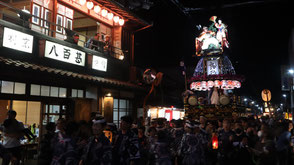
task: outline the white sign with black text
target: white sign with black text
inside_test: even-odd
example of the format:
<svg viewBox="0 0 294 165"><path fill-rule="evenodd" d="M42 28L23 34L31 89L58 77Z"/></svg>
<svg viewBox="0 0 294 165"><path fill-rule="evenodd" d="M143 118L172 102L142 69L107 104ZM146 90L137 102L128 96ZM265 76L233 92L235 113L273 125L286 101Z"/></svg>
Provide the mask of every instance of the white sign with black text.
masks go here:
<svg viewBox="0 0 294 165"><path fill-rule="evenodd" d="M29 53L32 53L33 45L33 38L35 38L31 35L26 34L22 32L17 31L6 27L4 27L3 42L3 47L11 48L12 49L21 51Z"/></svg>
<svg viewBox="0 0 294 165"><path fill-rule="evenodd" d="M80 51L76 49L75 49L65 46L53 42L47 41L46 40L45 53L45 57L73 64L81 66L85 66L85 52Z"/></svg>
<svg viewBox="0 0 294 165"><path fill-rule="evenodd" d="M107 69L107 60L108 59L97 56L93 56L92 65L92 69L103 71L105 71L106 73Z"/></svg>

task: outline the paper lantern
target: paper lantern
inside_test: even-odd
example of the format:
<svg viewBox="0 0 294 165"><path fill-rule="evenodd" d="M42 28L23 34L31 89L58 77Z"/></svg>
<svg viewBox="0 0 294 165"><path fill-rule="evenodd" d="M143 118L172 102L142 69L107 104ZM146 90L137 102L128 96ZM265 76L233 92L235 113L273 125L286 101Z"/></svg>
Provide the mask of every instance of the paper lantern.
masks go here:
<svg viewBox="0 0 294 165"><path fill-rule="evenodd" d="M218 137L214 134L212 138L212 149L218 149Z"/></svg>
<svg viewBox="0 0 294 165"><path fill-rule="evenodd" d="M86 2L86 0L80 0L79 2L82 7Z"/></svg>
<svg viewBox="0 0 294 165"><path fill-rule="evenodd" d="M89 1L88 3L87 1L87 7L90 11L94 6L93 2Z"/></svg>
<svg viewBox="0 0 294 165"><path fill-rule="evenodd" d="M114 16L113 19L115 23L118 23L119 19L119 17L118 16Z"/></svg>
<svg viewBox="0 0 294 165"><path fill-rule="evenodd" d="M190 86L190 88L191 90L196 89L196 82L192 82Z"/></svg>
<svg viewBox="0 0 294 165"><path fill-rule="evenodd" d="M236 88L240 88L241 87L241 83L238 81L237 80L236 87Z"/></svg>
<svg viewBox="0 0 294 165"><path fill-rule="evenodd" d="M104 17L106 17L108 13L108 11L104 9L101 11L101 15Z"/></svg>
<svg viewBox="0 0 294 165"><path fill-rule="evenodd" d="M101 7L97 5L94 7L94 12L98 14L101 10Z"/></svg>
<svg viewBox="0 0 294 165"><path fill-rule="evenodd" d="M110 21L113 17L114 16L113 13L109 13L108 12L107 17Z"/></svg>
<svg viewBox="0 0 294 165"><path fill-rule="evenodd" d="M227 83L227 89L233 89L234 88L233 83L231 80L228 80Z"/></svg>
<svg viewBox="0 0 294 165"><path fill-rule="evenodd" d="M201 90L201 82L196 82L196 90Z"/></svg>
<svg viewBox="0 0 294 165"><path fill-rule="evenodd" d="M208 81L207 86L209 87L207 88L212 88L214 86L214 82L212 81Z"/></svg>
<svg viewBox="0 0 294 165"><path fill-rule="evenodd" d="M124 19L119 19L119 25L122 26L124 25Z"/></svg>
<svg viewBox="0 0 294 165"><path fill-rule="evenodd" d="M225 80L220 81L222 82L221 88L223 89L227 89L227 81Z"/></svg>
<svg viewBox="0 0 294 165"><path fill-rule="evenodd" d="M233 82L232 80L233 86L235 89L238 81L234 80Z"/></svg>
<svg viewBox="0 0 294 165"><path fill-rule="evenodd" d="M221 85L221 81L217 80L214 81L214 86L219 88Z"/></svg>
<svg viewBox="0 0 294 165"><path fill-rule="evenodd" d="M201 90L206 91L207 89L207 82L206 81L202 81L201 84Z"/></svg>

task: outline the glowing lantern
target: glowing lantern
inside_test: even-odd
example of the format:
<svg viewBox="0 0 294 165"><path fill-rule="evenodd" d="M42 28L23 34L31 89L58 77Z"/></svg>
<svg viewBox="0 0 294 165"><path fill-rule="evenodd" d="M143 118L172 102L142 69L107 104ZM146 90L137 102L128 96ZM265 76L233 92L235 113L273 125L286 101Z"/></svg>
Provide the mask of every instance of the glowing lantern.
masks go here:
<svg viewBox="0 0 294 165"><path fill-rule="evenodd" d="M194 82L192 82L190 86L190 88L191 90L196 89L196 83Z"/></svg>
<svg viewBox="0 0 294 165"><path fill-rule="evenodd" d="M119 25L122 26L124 25L124 19L119 19Z"/></svg>
<svg viewBox="0 0 294 165"><path fill-rule="evenodd" d="M113 13L109 13L108 12L107 17L110 21L113 17L114 16Z"/></svg>
<svg viewBox="0 0 294 165"><path fill-rule="evenodd" d="M105 17L107 16L108 12L107 10L103 9L101 12L102 16Z"/></svg>
<svg viewBox="0 0 294 165"><path fill-rule="evenodd" d="M212 148L214 149L218 149L218 137L214 134L212 138Z"/></svg>
<svg viewBox="0 0 294 165"><path fill-rule="evenodd" d="M223 89L227 89L227 81L225 80L220 81L222 82L221 88Z"/></svg>
<svg viewBox="0 0 294 165"><path fill-rule="evenodd" d="M202 81L201 84L201 89L204 91L208 90L207 89L207 82L206 81Z"/></svg>
<svg viewBox="0 0 294 165"><path fill-rule="evenodd" d="M237 80L236 88L240 88L241 87L241 83L238 81Z"/></svg>
<svg viewBox="0 0 294 165"><path fill-rule="evenodd" d="M88 3L87 1L87 7L90 11L94 6L93 2L89 1Z"/></svg>
<svg viewBox="0 0 294 165"><path fill-rule="evenodd" d="M233 89L234 88L233 83L231 80L228 80L227 83L227 88L229 89Z"/></svg>
<svg viewBox="0 0 294 165"><path fill-rule="evenodd" d="M221 85L221 81L217 80L214 81L214 86L219 88Z"/></svg>
<svg viewBox="0 0 294 165"><path fill-rule="evenodd" d="M233 86L235 89L237 85L237 83L239 81L234 80L233 82L232 80Z"/></svg>
<svg viewBox="0 0 294 165"><path fill-rule="evenodd" d="M118 16L114 16L113 19L115 23L118 23L119 19L119 17Z"/></svg>
<svg viewBox="0 0 294 165"><path fill-rule="evenodd" d="M97 5L94 7L94 12L98 14L101 10L101 7Z"/></svg>
<svg viewBox="0 0 294 165"><path fill-rule="evenodd" d="M80 5L83 6L86 2L86 0L79 0Z"/></svg>
<svg viewBox="0 0 294 165"><path fill-rule="evenodd" d="M196 90L201 90L201 82L196 82Z"/></svg>
<svg viewBox="0 0 294 165"><path fill-rule="evenodd" d="M209 87L207 88L212 88L214 86L214 82L212 81L208 81L207 86Z"/></svg>

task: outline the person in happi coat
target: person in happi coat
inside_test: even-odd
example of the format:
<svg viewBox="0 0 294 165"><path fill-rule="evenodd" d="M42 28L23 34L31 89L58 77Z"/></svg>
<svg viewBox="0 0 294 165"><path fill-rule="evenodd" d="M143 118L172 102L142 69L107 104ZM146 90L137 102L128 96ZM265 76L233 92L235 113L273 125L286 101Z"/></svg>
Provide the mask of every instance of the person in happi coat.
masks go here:
<svg viewBox="0 0 294 165"><path fill-rule="evenodd" d="M131 128L133 121L132 117L130 116L124 116L122 117L121 118L120 129L121 129L118 133L115 139L113 151L113 158L114 164L127 165L131 165L138 164L140 158L139 145L138 136L136 132L132 129Z"/></svg>
<svg viewBox="0 0 294 165"><path fill-rule="evenodd" d="M106 120L102 116L98 116L92 121L93 123L92 128L93 136L90 137L89 142L85 148L86 148L83 154L82 159L79 163L79 165L111 165L112 157L112 148L109 139L104 135L103 131L107 124Z"/></svg>
<svg viewBox="0 0 294 165"><path fill-rule="evenodd" d="M59 130L55 135L51 141L51 147L53 150L53 158L51 162L51 165L70 165L77 164L79 160L78 161L78 156L76 152L76 143L75 141L76 137L75 137L78 125L75 121L71 121L67 123L63 119L59 119L57 125L57 129Z"/></svg>
<svg viewBox="0 0 294 165"><path fill-rule="evenodd" d="M168 137L167 138L168 134L163 130L159 130L157 134L157 140L151 147L150 152L153 153L155 160L153 163L155 164L153 165L172 165L171 158L170 150L169 146Z"/></svg>
<svg viewBox="0 0 294 165"><path fill-rule="evenodd" d="M183 156L182 165L200 165L204 164L204 154L202 142L196 135L194 131L195 127L199 127L199 125L195 125L193 122L189 121L187 121L185 125L185 132L186 132L183 137L179 148L178 155Z"/></svg>
<svg viewBox="0 0 294 165"><path fill-rule="evenodd" d="M181 120L174 120L172 124L172 128L170 133L172 137L171 147L171 151L173 162L177 161L179 165L181 161L182 161L180 156L178 154L177 156L178 147L180 146L181 140L185 132L183 126L181 125L183 125Z"/></svg>
<svg viewBox="0 0 294 165"><path fill-rule="evenodd" d="M228 119L224 119L222 125L223 123L223 127L218 133L218 140L219 144L218 151L218 161L220 165L224 165L233 163L232 162L233 146L233 138L235 134L230 128L230 122Z"/></svg>

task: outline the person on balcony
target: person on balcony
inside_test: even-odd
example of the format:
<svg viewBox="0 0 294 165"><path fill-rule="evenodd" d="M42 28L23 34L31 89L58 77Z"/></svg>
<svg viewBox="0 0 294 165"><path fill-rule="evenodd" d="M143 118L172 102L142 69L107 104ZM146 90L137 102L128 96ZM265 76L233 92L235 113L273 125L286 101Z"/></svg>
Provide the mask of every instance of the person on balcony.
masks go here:
<svg viewBox="0 0 294 165"><path fill-rule="evenodd" d="M111 41L110 40L110 36L108 35L105 36L105 42L104 40L105 45L104 48L104 52L107 52L105 53L110 54L111 48L111 44L110 46Z"/></svg>
<svg viewBox="0 0 294 165"><path fill-rule="evenodd" d="M100 51L99 41L100 37L100 33L96 32L98 33L95 33L95 36L90 38L86 43L86 47L90 49L98 51L99 49Z"/></svg>

